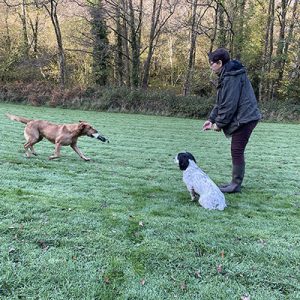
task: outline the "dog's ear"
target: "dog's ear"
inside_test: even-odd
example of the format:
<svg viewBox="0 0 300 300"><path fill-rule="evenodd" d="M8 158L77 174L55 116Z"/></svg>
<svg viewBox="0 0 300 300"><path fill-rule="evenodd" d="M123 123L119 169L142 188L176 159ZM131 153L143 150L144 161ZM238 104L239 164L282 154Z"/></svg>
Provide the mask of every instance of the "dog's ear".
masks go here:
<svg viewBox="0 0 300 300"><path fill-rule="evenodd" d="M188 159L192 160L196 163L195 157L189 152L186 152L186 154L188 158Z"/></svg>
<svg viewBox="0 0 300 300"><path fill-rule="evenodd" d="M86 126L86 123L82 121L80 121L78 128L80 132L83 131Z"/></svg>
<svg viewBox="0 0 300 300"><path fill-rule="evenodd" d="M180 153L178 156L179 167L182 171L187 169L187 168L189 164L189 159L187 155L185 154L187 153Z"/></svg>

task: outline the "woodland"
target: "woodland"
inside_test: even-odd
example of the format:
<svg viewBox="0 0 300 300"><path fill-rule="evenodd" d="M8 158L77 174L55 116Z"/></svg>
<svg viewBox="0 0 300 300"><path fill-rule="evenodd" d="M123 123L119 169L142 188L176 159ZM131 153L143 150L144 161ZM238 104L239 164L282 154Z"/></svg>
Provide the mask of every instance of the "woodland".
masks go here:
<svg viewBox="0 0 300 300"><path fill-rule="evenodd" d="M232 58L239 60L245 65L259 101L263 103L299 104L300 78L300 12L299 1L291 0L106 0L0 0L0 98L6 100L13 97L23 99L24 95L34 104L41 104L50 99L55 104L55 97L69 100L75 96L80 98L99 97L95 91L112 91L122 89L121 95L129 91L140 91L140 99L146 92L154 91L158 93L156 102L159 107L160 99L159 92L168 92L185 97L196 96L208 99L215 94L215 77L211 74L206 54L220 46L229 50Z"/></svg>

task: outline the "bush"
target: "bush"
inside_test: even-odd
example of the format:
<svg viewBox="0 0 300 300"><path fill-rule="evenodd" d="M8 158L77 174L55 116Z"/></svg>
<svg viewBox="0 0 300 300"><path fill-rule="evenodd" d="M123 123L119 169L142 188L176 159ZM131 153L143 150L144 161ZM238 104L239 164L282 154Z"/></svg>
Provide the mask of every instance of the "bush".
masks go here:
<svg viewBox="0 0 300 300"><path fill-rule="evenodd" d="M12 83L0 84L0 97L1 101L17 103L26 103L36 106L43 105L47 106L89 110L115 112L124 112L186 117L195 118L206 118L209 114L215 102L215 97L203 96L188 96L176 95L175 91L161 90L154 90L132 89L125 87L89 87L85 89L78 87L63 89L48 83L38 81L28 84L20 82ZM300 121L300 106L298 102L292 101L286 102L268 102L260 104L264 119L277 121L288 120Z"/></svg>
<svg viewBox="0 0 300 300"><path fill-rule="evenodd" d="M262 103L260 106L263 117L263 119L277 121L300 121L300 104L296 102L292 99L293 100L285 101L271 101Z"/></svg>

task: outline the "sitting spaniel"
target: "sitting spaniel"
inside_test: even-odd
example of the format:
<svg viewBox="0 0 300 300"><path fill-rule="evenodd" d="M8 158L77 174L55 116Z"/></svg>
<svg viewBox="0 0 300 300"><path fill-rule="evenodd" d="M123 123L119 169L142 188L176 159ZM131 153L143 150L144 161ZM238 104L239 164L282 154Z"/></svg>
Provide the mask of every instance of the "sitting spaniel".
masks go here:
<svg viewBox="0 0 300 300"><path fill-rule="evenodd" d="M179 165L179 169L183 171L183 180L186 185L188 190L190 193L192 201L195 201L197 196L200 196L198 201L201 206L207 209L214 210L222 210L226 207L225 198L223 194L214 182L210 179L208 175L201 170L197 165L194 157L191 153L187 152L182 152L177 154L175 158L175 162Z"/></svg>

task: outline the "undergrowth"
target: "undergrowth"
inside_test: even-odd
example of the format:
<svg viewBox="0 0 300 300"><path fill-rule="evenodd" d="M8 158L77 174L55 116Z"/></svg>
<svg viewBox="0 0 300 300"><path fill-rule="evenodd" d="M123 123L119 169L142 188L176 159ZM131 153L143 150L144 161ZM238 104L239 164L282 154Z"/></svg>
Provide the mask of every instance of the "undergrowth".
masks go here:
<svg viewBox="0 0 300 300"><path fill-rule="evenodd" d="M10 103L29 104L35 106L40 106L99 111L108 112L137 113L141 114L167 116L171 116L195 118L207 118L214 105L216 91L211 95L200 95L181 96L170 90L154 90L132 89L125 87L86 87L88 88L77 87L62 89L58 86L43 82L36 81L29 84L21 82L13 83L4 83L0 84L0 101ZM264 120L298 122L300 121L300 106L299 101L292 100L290 101L266 101L259 104Z"/></svg>

